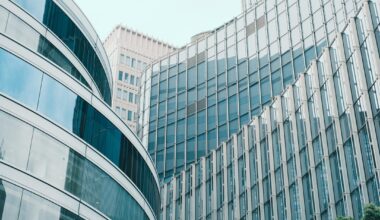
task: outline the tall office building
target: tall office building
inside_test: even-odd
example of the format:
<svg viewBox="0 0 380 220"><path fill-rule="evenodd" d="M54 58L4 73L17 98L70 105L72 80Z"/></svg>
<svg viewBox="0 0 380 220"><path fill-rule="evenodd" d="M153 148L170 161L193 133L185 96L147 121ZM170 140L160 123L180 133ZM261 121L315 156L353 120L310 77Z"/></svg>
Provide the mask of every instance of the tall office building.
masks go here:
<svg viewBox="0 0 380 220"><path fill-rule="evenodd" d="M316 60L312 60L305 71L297 76L296 80L275 98L271 104L263 108L261 113L206 156L199 159L162 187L162 219L290 219L295 220L330 219L334 220L340 216L350 216L354 219L362 219L364 205L370 203L380 205L380 144L380 84L379 80L380 66L380 1L364 1L342 31L336 34Z"/></svg>
<svg viewBox="0 0 380 220"><path fill-rule="evenodd" d="M113 87L112 108L134 132L136 132L137 124L137 111L139 99L138 90L140 82L141 74L148 64L157 59L174 51L174 47L163 42L118 24L106 39L104 43L105 49L110 60L111 70L113 74Z"/></svg>
<svg viewBox="0 0 380 220"><path fill-rule="evenodd" d="M136 136L110 108L112 81L111 69L104 48L96 33L85 16L72 0L43 0L39 1L19 0L0 0L0 219L35 219L156 219L160 208L159 183L154 165L144 147Z"/></svg>
<svg viewBox="0 0 380 220"><path fill-rule="evenodd" d="M210 32L210 34L155 62L147 70L142 78L139 126L140 126L139 136L155 162L161 180L167 180L193 162L214 149L262 111L263 107L272 103L273 97L280 94L286 86L291 84L310 64L312 60L321 55L325 47L332 43L337 30L343 30L349 19L357 13L364 0L335 1L331 0L320 1L296 0L269 0L261 1L227 23Z"/></svg>

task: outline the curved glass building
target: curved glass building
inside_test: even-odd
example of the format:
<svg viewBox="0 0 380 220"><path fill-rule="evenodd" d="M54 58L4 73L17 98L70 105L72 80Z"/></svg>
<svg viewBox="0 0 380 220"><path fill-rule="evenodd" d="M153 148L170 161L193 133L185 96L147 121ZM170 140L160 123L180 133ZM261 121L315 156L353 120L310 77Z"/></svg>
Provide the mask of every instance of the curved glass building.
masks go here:
<svg viewBox="0 0 380 220"><path fill-rule="evenodd" d="M380 191L380 95L379 91L380 55L380 1L366 1L361 4L357 12L335 36L317 59L312 59L307 69L298 75L296 80L288 86L266 107L246 125L207 155L199 159L162 187L162 219L300 219L304 220L321 219L335 219L340 216L350 216L354 219L362 219L364 205L370 203L379 205Z"/></svg>
<svg viewBox="0 0 380 220"><path fill-rule="evenodd" d="M40 0L36 1L22 0L0 0L0 219L156 219L160 208L159 182L153 162L139 140L110 108L112 81L111 70L102 44L90 23L72 0Z"/></svg>
<svg viewBox="0 0 380 220"><path fill-rule="evenodd" d="M212 31L209 35L187 45L180 50L154 63L142 78L139 129L139 135L156 164L160 179L167 180L197 159L207 154L249 122L251 118L261 113L262 109L273 101L273 97L280 94L286 86L291 84L310 64L312 60L321 55L324 49L331 44L337 31L342 31L349 19L357 13L364 0L348 0L344 1L328 0L269 0L265 1L251 1L254 6L246 10L242 14Z"/></svg>

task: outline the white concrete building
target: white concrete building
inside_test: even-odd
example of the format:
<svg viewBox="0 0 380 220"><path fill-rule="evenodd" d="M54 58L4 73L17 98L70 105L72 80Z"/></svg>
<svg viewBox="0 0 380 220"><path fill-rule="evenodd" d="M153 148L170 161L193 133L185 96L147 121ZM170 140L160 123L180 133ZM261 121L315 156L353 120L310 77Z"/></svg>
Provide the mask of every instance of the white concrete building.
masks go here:
<svg viewBox="0 0 380 220"><path fill-rule="evenodd" d="M104 46L109 57L111 66L114 84L113 87L112 108L135 133L136 131L136 125L138 101L139 100L138 89L141 73L144 68L152 61L175 50L176 48L168 44L118 24L105 40Z"/></svg>

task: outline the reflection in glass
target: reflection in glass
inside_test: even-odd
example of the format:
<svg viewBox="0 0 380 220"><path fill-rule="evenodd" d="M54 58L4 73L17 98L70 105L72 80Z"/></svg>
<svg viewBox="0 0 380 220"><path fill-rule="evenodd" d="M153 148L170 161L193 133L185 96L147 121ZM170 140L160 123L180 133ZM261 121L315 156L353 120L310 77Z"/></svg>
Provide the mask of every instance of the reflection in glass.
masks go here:
<svg viewBox="0 0 380 220"><path fill-rule="evenodd" d="M26 164L28 156L31 137L32 137L32 127L27 125L16 119L8 115L1 111L0 112L0 160L3 160L18 167L23 169L26 168Z"/></svg>
<svg viewBox="0 0 380 220"><path fill-rule="evenodd" d="M20 101L24 104L33 109L37 108L37 104L39 89L42 77L42 72L33 67L29 64L1 49L0 50L0 83L0 92L4 93L13 98Z"/></svg>
<svg viewBox="0 0 380 220"><path fill-rule="evenodd" d="M28 170L36 176L40 178L48 181L52 184L62 189L65 189L77 196L80 196L80 190L82 178L84 159L64 145L43 133L36 130L33 136L32 146L31 148L28 165Z"/></svg>
<svg viewBox="0 0 380 220"><path fill-rule="evenodd" d="M0 178L0 218L3 219L17 219L19 209L21 194L21 189L18 188L13 185L3 181Z"/></svg>

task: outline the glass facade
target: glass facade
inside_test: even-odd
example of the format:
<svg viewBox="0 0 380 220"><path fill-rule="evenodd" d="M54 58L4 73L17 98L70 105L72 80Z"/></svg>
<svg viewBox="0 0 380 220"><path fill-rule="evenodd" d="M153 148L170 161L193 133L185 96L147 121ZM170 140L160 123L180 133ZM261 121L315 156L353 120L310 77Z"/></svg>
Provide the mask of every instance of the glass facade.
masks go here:
<svg viewBox="0 0 380 220"><path fill-rule="evenodd" d="M56 220L60 219L71 220L82 220L83 218L79 217L78 213L74 213L51 202L31 192L6 181L0 179L0 199L2 206L0 209L0 216L3 219L31 219L35 220L40 219L48 220L49 219Z"/></svg>
<svg viewBox="0 0 380 220"><path fill-rule="evenodd" d="M149 219L139 205L132 199L129 193L106 173L82 155L76 152L50 136L26 123L19 120L4 112L0 111L0 121L5 122L0 125L0 137L2 144L0 148L2 161L12 165L40 179L81 199L97 209L112 219L125 219L132 216L138 219ZM12 218L7 218L8 214L3 214L2 219L14 219ZM7 201L6 196L1 201ZM24 138L20 140L19 136ZM42 219L50 219L45 217Z"/></svg>
<svg viewBox="0 0 380 220"><path fill-rule="evenodd" d="M139 140L125 124L110 110L111 85L108 80L110 72L104 65L104 57L98 55L101 45L92 44L66 13L78 20L84 17L75 17L80 11L71 0L56 2L51 0L32 2L26 1L6 1L0 5L0 219L156 219L159 213L160 201L158 178L152 161ZM67 54L56 42L62 42L72 54ZM84 66L77 69L78 61L72 62L72 55L77 58ZM91 90L95 83L98 91ZM41 33L41 29L51 34ZM90 79L86 77L88 71Z"/></svg>
<svg viewBox="0 0 380 220"><path fill-rule="evenodd" d="M111 78L107 78L106 70L94 48L98 46L102 47L100 42L95 42L101 45L93 46L82 32L66 13L52 0L40 0L32 4L29 0L12 0L33 16L40 22L46 26L48 30L52 32L71 50L84 66L93 79L100 92L103 97L103 99L107 104L111 105L111 90L112 86L110 83ZM47 42L46 45L42 45L38 48L39 52L43 54L43 47L49 47L49 42ZM58 58L60 62L65 62L65 59ZM28 36L23 35L26 39ZM54 46L50 46L50 48L54 48ZM59 57L59 54L55 55ZM102 62L108 62L107 60ZM28 39L29 42L32 42Z"/></svg>
<svg viewBox="0 0 380 220"><path fill-rule="evenodd" d="M157 185L153 175L144 159L124 134L103 115L83 99L49 76L22 60L0 48L0 92L21 103L44 116L52 120L70 132L78 136L99 151L123 171L144 194L151 204L153 209L157 211L159 207L157 201L159 197L159 193L158 188L151 187Z"/></svg>
<svg viewBox="0 0 380 220"><path fill-rule="evenodd" d="M256 116L246 125L211 152L194 163L162 186L162 219L177 219L177 215L184 219L335 219L340 216L350 216L356 219L362 218L364 205L369 203L380 204L380 180L376 161L380 161L379 134L379 95L376 88L379 84L376 74L380 69L380 60L379 51L380 39L375 37L380 25L379 14L380 5L378 1L368 1L361 5L358 12L342 30L331 41L330 45L326 47L317 59L313 59L304 73L300 73L295 81L290 85Z"/></svg>
<svg viewBox="0 0 380 220"><path fill-rule="evenodd" d="M213 31L207 36L156 62L147 70L142 78L139 123L139 136L156 163L159 175L161 180L169 180L173 174L178 173L185 167L215 148L262 111L263 107L272 103L273 97L280 94L286 86L292 83L310 65L311 61L322 54L324 48L333 42L336 30L342 30L350 17L356 14L363 1L359 0L338 1L330 0L319 1L293 0L257 1L256 6L248 9L239 16ZM166 167L164 161L173 154L171 147L174 151L176 167ZM171 141L168 136L176 136L175 140Z"/></svg>

